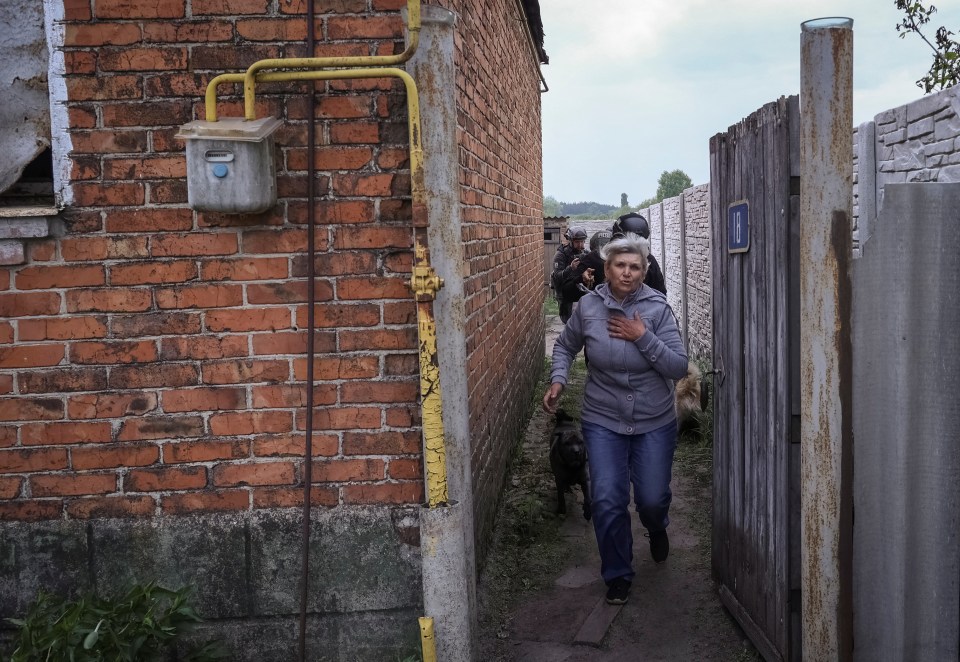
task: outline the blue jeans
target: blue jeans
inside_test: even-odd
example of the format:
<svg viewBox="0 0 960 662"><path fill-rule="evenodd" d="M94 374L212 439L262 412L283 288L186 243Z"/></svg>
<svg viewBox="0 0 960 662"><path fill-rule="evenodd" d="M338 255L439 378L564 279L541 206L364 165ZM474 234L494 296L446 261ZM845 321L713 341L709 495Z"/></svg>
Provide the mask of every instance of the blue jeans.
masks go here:
<svg viewBox="0 0 960 662"><path fill-rule="evenodd" d="M643 434L627 435L617 433L599 425L583 421L582 430L587 449L592 505L592 518L601 558L601 574L606 584L619 577L631 580L635 574L632 567L633 540L629 510L630 486L632 482L636 507L642 525L650 532L664 531L669 523L668 511L672 496L670 488L673 458L677 440L677 424L675 420L665 426Z"/></svg>

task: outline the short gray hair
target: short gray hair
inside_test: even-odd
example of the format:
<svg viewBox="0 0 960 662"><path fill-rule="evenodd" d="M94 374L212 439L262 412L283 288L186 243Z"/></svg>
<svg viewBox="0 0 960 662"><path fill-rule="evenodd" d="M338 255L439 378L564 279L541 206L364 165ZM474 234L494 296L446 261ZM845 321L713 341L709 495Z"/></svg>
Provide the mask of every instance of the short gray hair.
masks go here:
<svg viewBox="0 0 960 662"><path fill-rule="evenodd" d="M648 257L650 253L650 244L648 240L634 233L626 233L625 235L615 238L609 242L600 249L600 256L605 261L617 255L624 254L634 254L640 256L643 269L645 274L648 267Z"/></svg>

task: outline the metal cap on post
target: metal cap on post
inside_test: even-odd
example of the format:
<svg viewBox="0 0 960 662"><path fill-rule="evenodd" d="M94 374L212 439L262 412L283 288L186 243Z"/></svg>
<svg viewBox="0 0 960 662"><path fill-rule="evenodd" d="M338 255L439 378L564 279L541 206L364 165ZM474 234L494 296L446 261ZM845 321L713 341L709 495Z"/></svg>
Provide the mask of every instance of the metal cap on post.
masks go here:
<svg viewBox="0 0 960 662"><path fill-rule="evenodd" d="M800 155L801 163L800 214L801 480L801 537L802 643L804 660L850 660L852 656L851 558L852 522L852 357L850 325L852 240L852 86L853 20L832 16L802 23Z"/></svg>

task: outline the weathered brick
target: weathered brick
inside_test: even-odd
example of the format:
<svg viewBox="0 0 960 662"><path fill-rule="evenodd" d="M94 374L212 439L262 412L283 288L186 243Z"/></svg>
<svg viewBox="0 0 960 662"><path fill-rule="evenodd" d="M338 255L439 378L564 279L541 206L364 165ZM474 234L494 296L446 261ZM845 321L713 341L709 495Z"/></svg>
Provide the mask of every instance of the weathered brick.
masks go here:
<svg viewBox="0 0 960 662"><path fill-rule="evenodd" d="M199 466L192 466L188 467L168 467L133 470L127 473L124 479L124 490L130 492L149 492L179 490L201 489L207 486L207 472L205 467Z"/></svg>
<svg viewBox="0 0 960 662"><path fill-rule="evenodd" d="M338 408L327 408L317 409L314 413L314 429L327 430L375 429L381 427L381 409L373 407L340 407ZM297 412L297 429L303 429L302 420L304 412Z"/></svg>
<svg viewBox="0 0 960 662"><path fill-rule="evenodd" d="M119 157L103 159L104 179L117 180L135 180L173 178L186 178L186 166L184 158L178 155L171 156L155 156L139 158Z"/></svg>
<svg viewBox="0 0 960 662"><path fill-rule="evenodd" d="M150 22L143 25L143 37L145 42L175 42L208 43L220 41L229 41L233 36L233 27L230 22L211 19L206 19L201 21L176 23Z"/></svg>
<svg viewBox="0 0 960 662"><path fill-rule="evenodd" d="M142 183L126 182L79 182L72 185L74 196L74 203L79 206L88 207L135 206L144 204L145 196L145 190Z"/></svg>
<svg viewBox="0 0 960 662"><path fill-rule="evenodd" d="M155 291L157 306L161 309L218 308L242 305L243 301L242 287L238 286L226 285L211 285L204 284L161 288Z"/></svg>
<svg viewBox="0 0 960 662"><path fill-rule="evenodd" d="M0 450L0 473L30 473L62 470L68 467L68 454L66 449L60 448L46 448L42 449L12 449Z"/></svg>
<svg viewBox="0 0 960 662"><path fill-rule="evenodd" d="M63 418L63 403L60 399L48 398L36 398L9 397L0 399L0 421L8 422L13 421L55 420Z"/></svg>
<svg viewBox="0 0 960 662"><path fill-rule="evenodd" d="M423 478L423 467L420 459L404 458L395 458L390 460L387 473L389 478L396 480L418 480Z"/></svg>
<svg viewBox="0 0 960 662"><path fill-rule="evenodd" d="M22 344L12 346L0 347L0 369L48 367L58 365L63 361L65 354L65 348L63 344L46 344L40 345Z"/></svg>
<svg viewBox="0 0 960 662"><path fill-rule="evenodd" d="M363 227L357 228L341 229L337 231L334 246L338 249L351 249L360 248L367 249L376 248L380 249L387 248L409 248L413 246L412 233L409 228L380 227L372 228Z"/></svg>
<svg viewBox="0 0 960 662"><path fill-rule="evenodd" d="M368 379L379 375L379 359L375 356L322 356L314 358L314 379L321 380ZM295 378L299 380L305 380L307 363L305 359L295 362Z"/></svg>
<svg viewBox="0 0 960 662"><path fill-rule="evenodd" d="M250 456L250 446L248 441L244 440L214 441L207 440L193 441L189 440L163 444L163 456L166 464L203 462L243 458Z"/></svg>
<svg viewBox="0 0 960 662"><path fill-rule="evenodd" d="M315 261L315 276L331 276L369 274L376 274L378 266L376 254L371 251L347 251L343 252L326 253L319 255ZM291 275L301 278L305 278L308 271L309 263L306 256L295 258Z"/></svg>
<svg viewBox="0 0 960 662"><path fill-rule="evenodd" d="M345 482L376 481L385 479L385 462L381 459L366 458L368 459L341 459L314 461L312 481L319 483L330 482Z"/></svg>
<svg viewBox="0 0 960 662"><path fill-rule="evenodd" d="M154 238L151 248L153 256L161 257L217 255L228 255L238 252L238 235L234 232L210 233L207 233L173 234L166 234Z"/></svg>
<svg viewBox="0 0 960 662"><path fill-rule="evenodd" d="M334 16L327 19L327 33L329 38L334 40L341 39L347 39L352 40L360 38L370 39L385 38L402 38L402 22L399 16Z"/></svg>
<svg viewBox="0 0 960 662"><path fill-rule="evenodd" d="M212 473L213 484L218 487L258 486L271 485L290 485L295 483L295 469L292 462L258 462L243 464L221 464L214 467Z"/></svg>
<svg viewBox="0 0 960 662"><path fill-rule="evenodd" d="M384 366L384 376L417 376L419 373L419 357L415 354L392 354L385 357Z"/></svg>
<svg viewBox="0 0 960 662"><path fill-rule="evenodd" d="M287 361L274 361L251 359L245 360L235 360L219 362L205 363L202 368L202 381L207 384L226 384L272 382L285 381L289 376L289 366Z"/></svg>
<svg viewBox="0 0 960 662"><path fill-rule="evenodd" d="M281 411L239 411L212 414L209 419L210 430L211 434L219 436L246 435L264 433L285 433L293 430L293 417L289 412Z"/></svg>
<svg viewBox="0 0 960 662"><path fill-rule="evenodd" d="M102 390L107 384L107 373L105 368L76 368L62 369L47 371L32 371L21 373L18 377L20 392L24 394L35 393L51 393Z"/></svg>
<svg viewBox="0 0 960 662"><path fill-rule="evenodd" d="M198 334L201 330L201 318L199 313L164 312L139 315L123 316L113 316L111 327L114 337L137 337L167 335L187 335Z"/></svg>
<svg viewBox="0 0 960 662"><path fill-rule="evenodd" d="M187 48L168 46L166 47L107 49L101 50L99 54L99 68L105 72L117 71L121 72L136 71L172 71L185 69L187 64Z"/></svg>
<svg viewBox="0 0 960 662"><path fill-rule="evenodd" d="M111 233L134 232L156 232L189 230L193 225L193 215L191 209L149 208L136 208L134 209L111 210L107 212L105 227L106 231Z"/></svg>
<svg viewBox="0 0 960 662"><path fill-rule="evenodd" d="M105 281L105 272L103 266L57 266L45 265L36 267L27 267L19 270L16 276L16 287L21 290L61 288L104 285Z"/></svg>
<svg viewBox="0 0 960 662"><path fill-rule="evenodd" d="M343 440L343 455L403 455L420 453L422 444L420 431L402 432L398 431L382 431L373 433L365 432L345 432Z"/></svg>
<svg viewBox="0 0 960 662"><path fill-rule="evenodd" d="M211 359L217 359L246 356L248 352L247 348L248 340L246 336L239 335L213 336L206 335L199 337L182 337L164 338L161 342L160 358L165 361Z"/></svg>
<svg viewBox="0 0 960 662"><path fill-rule="evenodd" d="M324 4L324 13L360 13L367 10L367 4L366 0L326 0ZM290 0L281 4L280 10L284 13L289 14L307 14L307 5L306 0Z"/></svg>
<svg viewBox="0 0 960 662"><path fill-rule="evenodd" d="M31 492L34 497L80 496L111 493L117 491L117 476L113 473L89 473L87 474L40 475L31 476L29 480Z"/></svg>
<svg viewBox="0 0 960 662"><path fill-rule="evenodd" d="M64 53L64 69L67 74L78 75L94 74L96 71L96 53L85 51L68 51ZM82 123L75 125L81 127L88 128L95 125L95 118L92 122L83 109L76 109L80 112L72 113L73 109L68 109L68 115L75 115L82 118Z"/></svg>
<svg viewBox="0 0 960 662"><path fill-rule="evenodd" d="M374 122L349 122L345 123L338 123L331 126L330 131L330 137L331 143L338 144L350 144L377 143L379 140L379 125Z"/></svg>
<svg viewBox="0 0 960 662"><path fill-rule="evenodd" d="M252 408L263 408L271 409L278 408L294 408L306 406L307 389L305 384L279 384L266 386L255 386L252 390ZM335 404L337 400L337 387L333 384L314 385L313 394L313 402L314 406Z"/></svg>
<svg viewBox="0 0 960 662"><path fill-rule="evenodd" d="M283 281L285 282L261 284L252 284L247 286L247 301L252 305L265 305L289 303L302 303L308 300L307 283L302 281L296 282ZM327 281L315 280L314 301L328 301L334 298L333 286Z"/></svg>
<svg viewBox="0 0 960 662"><path fill-rule="evenodd" d="M225 260L206 260L201 265L201 277L205 280L216 281L220 280L237 281L246 281L288 278L288 267L286 258L248 258Z"/></svg>
<svg viewBox="0 0 960 662"><path fill-rule="evenodd" d="M131 418L123 421L117 436L117 441L131 441L199 437L204 434L204 426L202 418L198 416L151 416Z"/></svg>
<svg viewBox="0 0 960 662"><path fill-rule="evenodd" d="M302 41L306 39L307 26L305 21L293 19L251 19L249 20L237 20L236 25L236 30L239 37L252 41Z"/></svg>
<svg viewBox="0 0 960 662"><path fill-rule="evenodd" d="M110 468L148 466L157 462L159 458L159 448L155 445L141 445L125 444L87 448L76 448L71 450L71 462L73 470L105 469Z"/></svg>
<svg viewBox="0 0 960 662"><path fill-rule="evenodd" d="M124 312L145 311L150 309L152 305L151 291L143 288L139 289L124 288L126 289L105 289L71 290L66 292L66 300L67 310L72 313L95 312Z"/></svg>
<svg viewBox="0 0 960 662"><path fill-rule="evenodd" d="M250 509L250 496L248 491L244 490L226 492L173 494L161 498L161 507L166 514L183 514L197 512L233 511Z"/></svg>
<svg viewBox="0 0 960 662"><path fill-rule="evenodd" d="M417 334L416 329L405 329L352 330L344 330L339 333L341 351L349 351L368 350L375 348L382 351L391 350L409 350L417 348Z"/></svg>
<svg viewBox="0 0 960 662"><path fill-rule="evenodd" d="M98 497L67 500L66 510L69 517L80 519L105 518L150 517L155 513L156 503L151 496L114 496L112 497Z"/></svg>
<svg viewBox="0 0 960 662"><path fill-rule="evenodd" d="M11 318L44 315L55 315L60 312L61 298L59 294L43 292L34 293L0 293L0 317Z"/></svg>
<svg viewBox="0 0 960 662"><path fill-rule="evenodd" d="M391 325L415 325L417 322L417 311L415 302L411 299L400 302L385 302L383 308L383 318L384 324Z"/></svg>
<svg viewBox="0 0 960 662"><path fill-rule="evenodd" d="M253 351L256 355L306 354L307 346L307 332L286 332L284 333L253 334ZM314 352L319 353L331 352L336 350L336 334L332 331L322 331L314 333Z"/></svg>
<svg viewBox="0 0 960 662"><path fill-rule="evenodd" d="M90 0L64 0L63 5L64 15L63 17L65 21L84 21L88 20L92 17L91 12L91 5Z"/></svg>
<svg viewBox="0 0 960 662"><path fill-rule="evenodd" d="M307 234L305 230L295 229L271 230L261 230L249 230L242 233L242 247L244 252L248 254L262 255L279 253L284 254L307 250Z"/></svg>
<svg viewBox="0 0 960 662"><path fill-rule="evenodd" d="M175 364L159 364L157 365L129 366L114 367L111 371L109 377L109 387L121 389L149 388L154 387L174 388L199 384L199 376L197 368L193 365Z"/></svg>
<svg viewBox="0 0 960 662"><path fill-rule="evenodd" d="M53 422L24 424L21 428L21 442L24 446L45 445L43 446L97 443L107 443L111 441L112 433L110 422L72 422Z"/></svg>
<svg viewBox="0 0 960 662"><path fill-rule="evenodd" d="M193 0L193 12L195 16L206 15L262 14L266 13L269 5L269 0Z"/></svg>
<svg viewBox="0 0 960 662"><path fill-rule="evenodd" d="M344 504L390 504L419 503L424 500L424 491L422 482L397 482L393 483L345 485L342 489L342 496Z"/></svg>
<svg viewBox="0 0 960 662"><path fill-rule="evenodd" d="M162 404L165 412L172 413L211 411L236 410L245 408L246 402L246 394L243 388L194 388L192 389L175 389L162 391Z"/></svg>
<svg viewBox="0 0 960 662"><path fill-rule="evenodd" d="M185 14L185 3L181 0L155 0L149 3L144 3L137 0L95 0L95 16L99 19L151 19L164 18L168 19L183 18Z"/></svg>
<svg viewBox="0 0 960 662"><path fill-rule="evenodd" d="M337 281L337 295L339 300L369 300L392 299L412 299L412 294L406 279L394 278L361 277L359 278L342 278Z"/></svg>
<svg viewBox="0 0 960 662"><path fill-rule="evenodd" d="M197 279L198 271L195 263L191 261L179 260L170 260L166 261L142 261L131 264L111 266L109 271L111 285L135 285L169 283L182 283Z"/></svg>
<svg viewBox="0 0 960 662"><path fill-rule="evenodd" d="M159 358L155 341L113 341L111 342L76 342L71 344L70 353L71 362L77 364L120 364L154 362Z"/></svg>
<svg viewBox="0 0 960 662"><path fill-rule="evenodd" d="M10 500L19 496L24 479L19 477L8 476L6 477L0 477L0 500ZM0 462L0 471L5 471L4 465Z"/></svg>
<svg viewBox="0 0 960 662"><path fill-rule="evenodd" d="M72 101L130 100L137 99L143 96L142 84L139 78L135 76L115 75L117 76L106 76L72 77L67 79L68 96ZM83 143L78 143L74 141L72 145L74 152L89 153L90 149L85 149ZM131 25L137 35L139 40L139 29ZM114 150L118 151L135 151L133 150Z"/></svg>
<svg viewBox="0 0 960 662"><path fill-rule="evenodd" d="M206 322L208 330L215 333L227 332L270 331L287 330L291 328L291 318L290 311L285 308L257 308L253 309L237 309L213 311L206 314Z"/></svg>
<svg viewBox="0 0 960 662"><path fill-rule="evenodd" d="M340 385L340 397L342 403L371 403L378 402L383 403L416 402L419 394L419 382L390 382L376 381L374 382L349 382Z"/></svg>
<svg viewBox="0 0 960 662"><path fill-rule="evenodd" d="M380 311L379 306L372 304L355 304L321 303L315 306L315 314L314 321L316 328L368 327L380 325ZM297 308L297 326L307 328L307 316L308 308L302 306Z"/></svg>
<svg viewBox="0 0 960 662"><path fill-rule="evenodd" d="M62 239L60 244L62 257L66 261L101 261L107 259L136 258L143 258L149 255L147 238L140 236L104 236L102 237L66 237ZM110 270L113 275L116 271L116 266Z"/></svg>
<svg viewBox="0 0 960 662"><path fill-rule="evenodd" d="M142 392L134 393L118 392L120 393L91 393L72 396L67 399L67 415L74 420L116 418L128 416L138 416L157 409L157 395L153 393L146 393Z"/></svg>
<svg viewBox="0 0 960 662"><path fill-rule="evenodd" d="M302 488L259 488L253 490L253 504L254 508L270 509L275 508L286 508L302 506L304 493ZM310 499L311 505L319 507L324 506L330 507L338 505L339 499L337 488L326 488L318 486L313 486L310 491Z"/></svg>
<svg viewBox="0 0 960 662"><path fill-rule="evenodd" d="M189 100L172 100L168 101L150 101L134 103L111 103L102 105L103 127L152 127L184 124L192 119L192 111ZM159 70L165 70L162 66ZM117 63L122 66L122 62Z"/></svg>
<svg viewBox="0 0 960 662"><path fill-rule="evenodd" d="M338 147L320 147L315 150L315 166L317 170L329 171L338 170L359 170L369 165L373 158L373 150L369 147ZM290 171L307 170L308 166L307 159L308 155L306 149L293 149L288 152L287 161L287 166Z"/></svg>
<svg viewBox="0 0 960 662"><path fill-rule="evenodd" d="M63 505L62 501L58 499L51 500L28 500L5 502L0 502L0 520L17 521L39 521L59 518L61 514Z"/></svg>

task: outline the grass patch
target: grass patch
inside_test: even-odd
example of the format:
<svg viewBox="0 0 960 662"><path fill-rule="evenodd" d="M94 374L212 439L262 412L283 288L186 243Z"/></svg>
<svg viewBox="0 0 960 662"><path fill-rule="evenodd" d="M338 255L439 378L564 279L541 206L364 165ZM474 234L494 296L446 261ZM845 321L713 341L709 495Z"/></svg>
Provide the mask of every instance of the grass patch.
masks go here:
<svg viewBox="0 0 960 662"><path fill-rule="evenodd" d="M555 297L552 289L548 288L547 287L543 310L545 316L559 316L559 305Z"/></svg>
<svg viewBox="0 0 960 662"><path fill-rule="evenodd" d="M479 597L480 607L480 623L483 630L497 633L498 638L505 638L511 610L525 594L551 586L574 549L559 533L564 518L555 514L555 486L548 459L550 437L555 419L540 408L542 397L547 388L550 374L550 359L546 359L530 405L532 413L527 429L512 453L504 488L498 505L493 539L481 572ZM570 415L579 416L585 369L580 357L571 369L568 386L560 403Z"/></svg>

